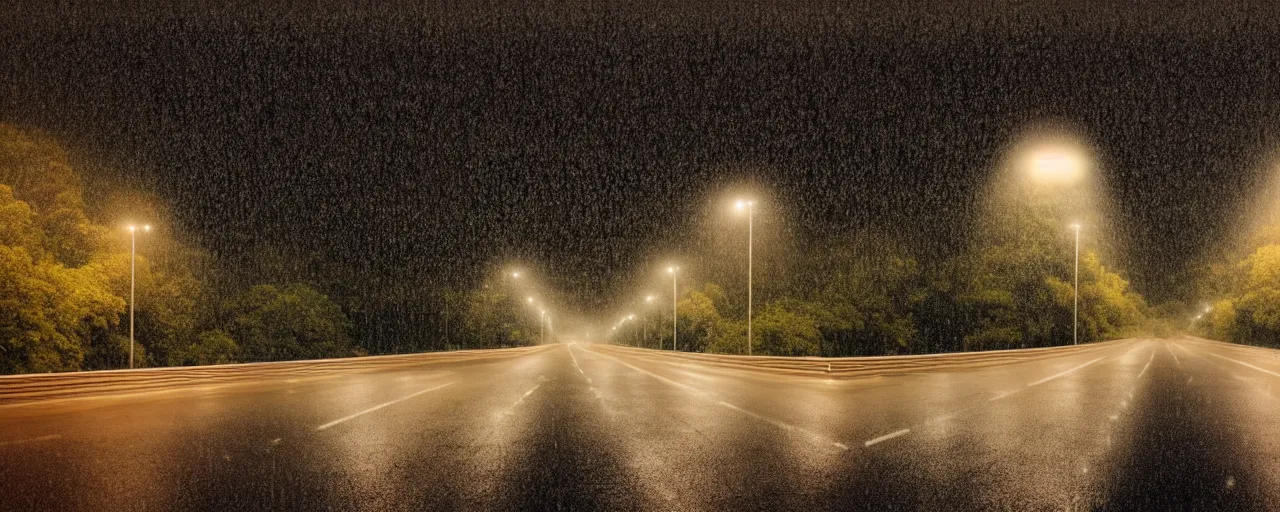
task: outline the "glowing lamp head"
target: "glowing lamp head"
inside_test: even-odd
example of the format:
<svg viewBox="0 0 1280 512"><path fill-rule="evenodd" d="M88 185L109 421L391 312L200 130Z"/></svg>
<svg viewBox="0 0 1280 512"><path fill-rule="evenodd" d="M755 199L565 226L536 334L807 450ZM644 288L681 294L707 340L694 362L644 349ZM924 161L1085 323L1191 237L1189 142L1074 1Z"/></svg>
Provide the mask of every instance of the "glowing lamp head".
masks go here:
<svg viewBox="0 0 1280 512"><path fill-rule="evenodd" d="M535 300L531 297L527 297L526 300L528 303L532 304L534 301Z"/></svg>
<svg viewBox="0 0 1280 512"><path fill-rule="evenodd" d="M1074 148L1059 146L1051 146L1033 150L1028 154L1026 163L1031 176L1035 181L1045 183L1067 184L1076 182L1083 176L1089 166L1086 156L1080 151Z"/></svg>
<svg viewBox="0 0 1280 512"><path fill-rule="evenodd" d="M516 272L512 272L512 274L511 274L513 278L518 278L520 277L520 273L518 271Z"/></svg>
<svg viewBox="0 0 1280 512"><path fill-rule="evenodd" d="M132 225L128 225L130 226L127 226L128 231L133 232L137 231L136 230L136 226Z"/></svg>
<svg viewBox="0 0 1280 512"><path fill-rule="evenodd" d="M151 228L152 227L148 224L143 226L143 231L145 232L149 232Z"/></svg>
<svg viewBox="0 0 1280 512"><path fill-rule="evenodd" d="M650 295L649 295L645 297L646 302L650 303L654 300L654 296Z"/></svg>
<svg viewBox="0 0 1280 512"><path fill-rule="evenodd" d="M634 320L634 314L629 314L627 318L629 320Z"/></svg>
<svg viewBox="0 0 1280 512"><path fill-rule="evenodd" d="M1077 231L1081 229L1081 225L1078 223L1074 223L1069 226Z"/></svg>

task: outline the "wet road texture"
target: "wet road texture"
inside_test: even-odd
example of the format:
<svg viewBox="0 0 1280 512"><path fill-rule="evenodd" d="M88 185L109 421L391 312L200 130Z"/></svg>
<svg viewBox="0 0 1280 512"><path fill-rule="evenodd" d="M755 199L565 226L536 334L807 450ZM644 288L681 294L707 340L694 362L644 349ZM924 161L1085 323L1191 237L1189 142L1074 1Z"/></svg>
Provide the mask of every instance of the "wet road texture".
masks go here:
<svg viewBox="0 0 1280 512"><path fill-rule="evenodd" d="M246 384L0 406L0 510L1199 510L1280 510L1280 354L1275 351L1184 338L1125 340L1069 351L1058 356L991 366L836 379L717 367L689 359L639 357L639 352L582 344L555 344L521 355L300 379L276 378Z"/></svg>

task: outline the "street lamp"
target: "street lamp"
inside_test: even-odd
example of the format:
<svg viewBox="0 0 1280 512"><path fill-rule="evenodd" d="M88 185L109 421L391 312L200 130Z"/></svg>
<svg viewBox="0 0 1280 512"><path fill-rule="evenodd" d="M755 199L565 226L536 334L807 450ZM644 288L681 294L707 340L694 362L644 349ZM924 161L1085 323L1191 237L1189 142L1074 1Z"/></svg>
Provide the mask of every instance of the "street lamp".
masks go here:
<svg viewBox="0 0 1280 512"><path fill-rule="evenodd" d="M135 297L135 283L136 235L139 228L133 225L128 225L128 231L130 232L131 244L130 273L130 298L129 303L130 307L129 320L130 347L129 352L129 367L131 370L134 366L134 314L136 302ZM140 228L144 232L149 232L151 228L149 224L145 224Z"/></svg>
<svg viewBox="0 0 1280 512"><path fill-rule="evenodd" d="M678 315L677 306L678 302L677 287L677 273L680 267L670 266L667 270L672 277L673 283L673 351L677 350L677 327Z"/></svg>
<svg viewBox="0 0 1280 512"><path fill-rule="evenodd" d="M646 320L642 320L643 329L642 342L643 345L647 345L647 315L645 319ZM645 300L646 304L652 304L654 297L653 295L646 295Z"/></svg>
<svg viewBox="0 0 1280 512"><path fill-rule="evenodd" d="M752 293L753 237L754 200L737 200L736 207L739 211L746 210L748 218L748 311L747 346L747 355L750 356L752 352Z"/></svg>
<svg viewBox="0 0 1280 512"><path fill-rule="evenodd" d="M545 345L545 310L540 310L540 343Z"/></svg>
<svg viewBox="0 0 1280 512"><path fill-rule="evenodd" d="M1074 282L1073 291L1074 295L1073 304L1073 345L1078 344L1078 302L1079 270L1079 240L1081 224L1075 223L1070 226L1074 229L1075 239L1075 245Z"/></svg>
<svg viewBox="0 0 1280 512"><path fill-rule="evenodd" d="M1026 156L1026 163L1033 179L1042 183L1070 184L1076 182L1083 176L1090 166L1088 157L1082 149L1065 144L1060 143L1043 145L1030 151Z"/></svg>

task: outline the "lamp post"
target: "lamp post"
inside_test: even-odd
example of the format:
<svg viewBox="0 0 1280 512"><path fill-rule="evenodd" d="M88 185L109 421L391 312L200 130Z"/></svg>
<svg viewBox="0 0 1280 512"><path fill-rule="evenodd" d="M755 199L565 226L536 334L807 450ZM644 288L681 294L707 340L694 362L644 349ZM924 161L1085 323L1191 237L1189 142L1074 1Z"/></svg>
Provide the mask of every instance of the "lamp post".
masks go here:
<svg viewBox="0 0 1280 512"><path fill-rule="evenodd" d="M641 322L643 326L642 344L647 346L647 320L649 316L645 315ZM645 299L646 304L652 304L654 297L653 295L647 295Z"/></svg>
<svg viewBox="0 0 1280 512"><path fill-rule="evenodd" d="M1074 280L1073 291L1074 295L1073 302L1073 345L1078 345L1078 302L1079 270L1079 239L1081 226L1078 222L1071 226L1074 230L1075 237L1074 276Z"/></svg>
<svg viewBox="0 0 1280 512"><path fill-rule="evenodd" d="M740 200L735 204L740 211L745 208L748 218L748 313L747 340L747 354L749 357L752 353L752 291L753 285L752 281L753 249L753 230L754 200Z"/></svg>
<svg viewBox="0 0 1280 512"><path fill-rule="evenodd" d="M667 269L669 274L672 276L673 288L673 345L672 349L673 351L677 350L677 332L678 316L677 273L679 268L675 266L672 266Z"/></svg>
<svg viewBox="0 0 1280 512"><path fill-rule="evenodd" d="M135 338L134 333L135 329L134 325L135 309L136 304L135 295L135 286L136 236L138 229L135 225L129 225L128 229L130 233L131 242L130 273L130 296L129 303L130 307L129 318L129 333L130 337L129 360L129 367L131 370L134 366L134 350ZM141 229L145 232L150 232L150 225L143 225Z"/></svg>
<svg viewBox="0 0 1280 512"><path fill-rule="evenodd" d="M540 344L545 344L545 310L540 310L540 320L539 324L540 328Z"/></svg>

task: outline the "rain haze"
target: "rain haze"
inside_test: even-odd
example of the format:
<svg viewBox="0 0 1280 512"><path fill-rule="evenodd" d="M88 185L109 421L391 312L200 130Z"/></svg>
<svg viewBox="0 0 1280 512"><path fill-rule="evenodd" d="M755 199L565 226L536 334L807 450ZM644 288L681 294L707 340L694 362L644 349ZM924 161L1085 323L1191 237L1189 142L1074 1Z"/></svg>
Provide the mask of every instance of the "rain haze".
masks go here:
<svg viewBox="0 0 1280 512"><path fill-rule="evenodd" d="M0 13L0 350L0 487L18 509L1096 509L1274 509L1280 507L1280 272L1280 9L1266 2L1054 6L1005 1L850 5L840 2L462 2L351 7L345 3L192 5L17 2Z"/></svg>

